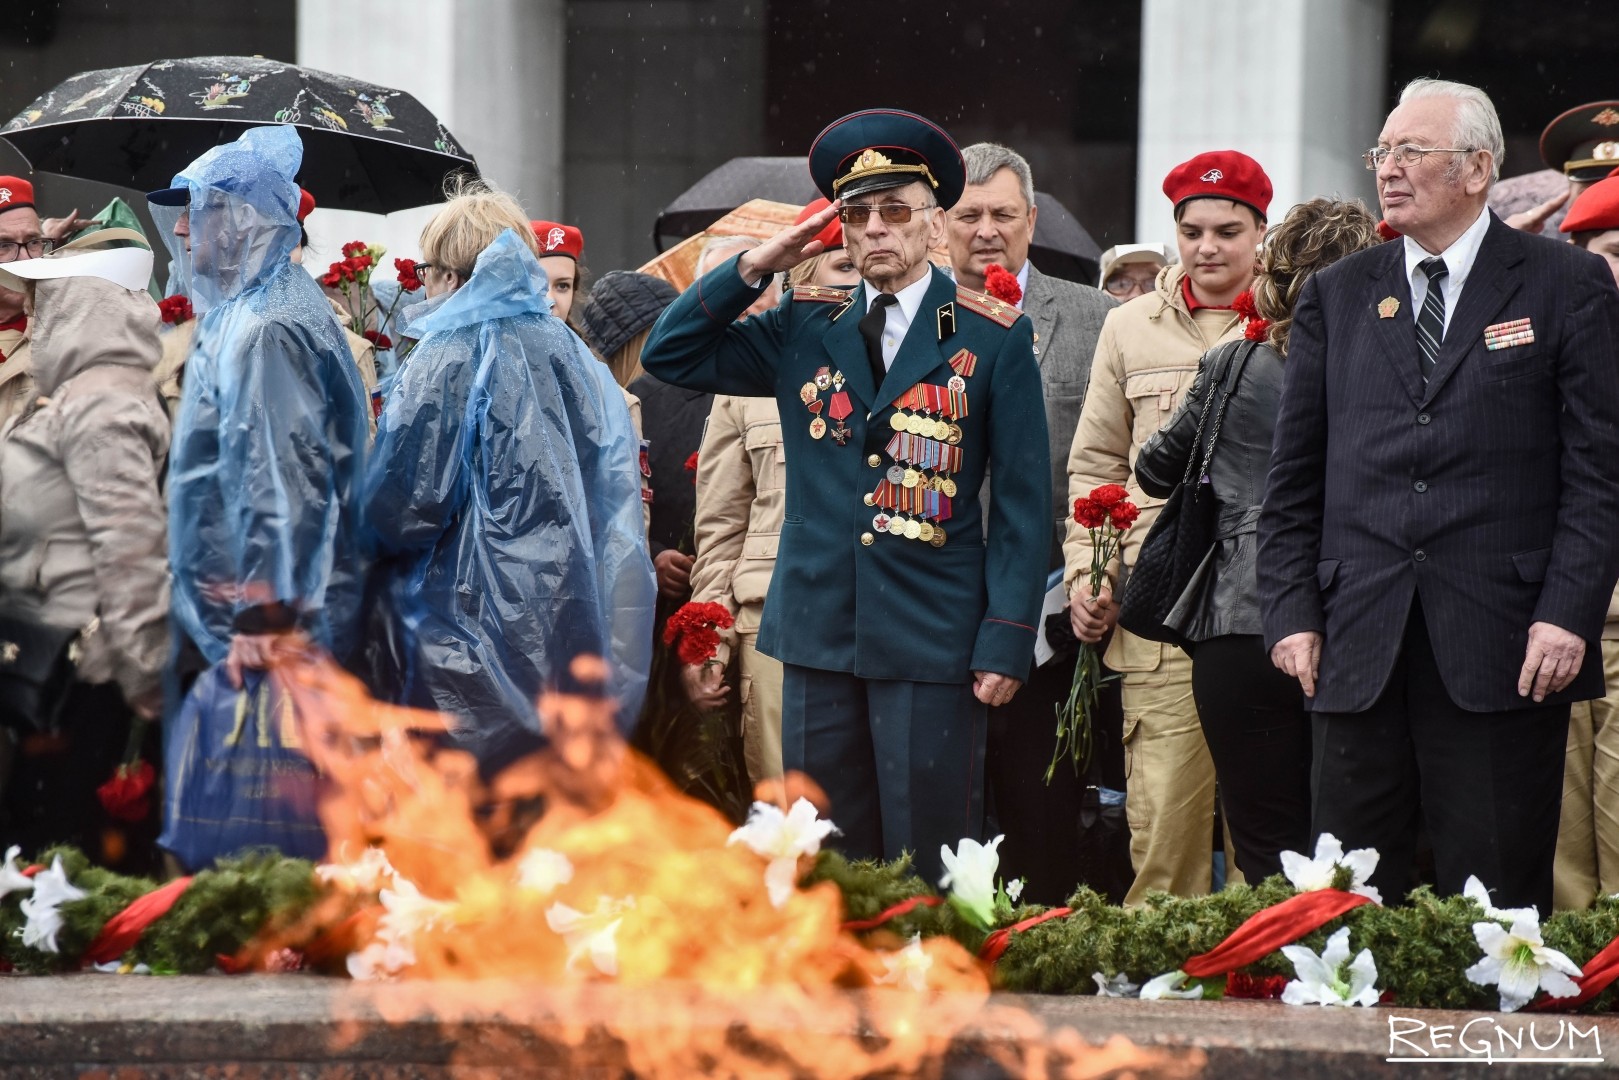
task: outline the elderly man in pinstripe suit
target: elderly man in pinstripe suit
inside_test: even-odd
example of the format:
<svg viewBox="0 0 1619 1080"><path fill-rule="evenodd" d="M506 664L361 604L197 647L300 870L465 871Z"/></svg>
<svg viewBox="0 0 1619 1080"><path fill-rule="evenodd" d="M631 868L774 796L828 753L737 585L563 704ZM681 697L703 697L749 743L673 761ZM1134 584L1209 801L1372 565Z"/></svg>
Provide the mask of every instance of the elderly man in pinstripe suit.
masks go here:
<svg viewBox="0 0 1619 1080"><path fill-rule="evenodd" d="M1368 158L1386 218L1404 239L1345 259L1308 282L1296 311L1260 533L1259 579L1267 640L1278 668L1298 677L1314 711L1313 826L1353 847L1375 846L1383 856L1373 880L1391 900L1406 893L1420 814L1433 843L1440 890L1458 893L1468 875L1478 875L1502 906L1533 904L1548 912L1569 704L1604 694L1599 641L1619 561L1619 298L1604 262L1578 249L1507 228L1484 207L1502 155L1502 129L1487 95L1466 85L1421 79L1406 87Z"/></svg>

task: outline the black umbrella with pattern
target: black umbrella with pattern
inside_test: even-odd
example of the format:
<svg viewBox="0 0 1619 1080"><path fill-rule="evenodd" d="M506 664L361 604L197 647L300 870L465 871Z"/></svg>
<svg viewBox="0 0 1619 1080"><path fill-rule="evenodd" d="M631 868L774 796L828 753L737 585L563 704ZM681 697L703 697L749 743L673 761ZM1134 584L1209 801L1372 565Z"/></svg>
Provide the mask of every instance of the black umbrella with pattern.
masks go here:
<svg viewBox="0 0 1619 1080"><path fill-rule="evenodd" d="M38 170L146 191L169 186L173 176L210 147L234 140L248 127L289 123L298 129L306 150L298 181L325 207L384 213L441 201L445 175L458 170L476 174L476 163L431 112L409 94L362 81L258 57L199 57L78 73L41 96L5 125L0 134Z"/></svg>

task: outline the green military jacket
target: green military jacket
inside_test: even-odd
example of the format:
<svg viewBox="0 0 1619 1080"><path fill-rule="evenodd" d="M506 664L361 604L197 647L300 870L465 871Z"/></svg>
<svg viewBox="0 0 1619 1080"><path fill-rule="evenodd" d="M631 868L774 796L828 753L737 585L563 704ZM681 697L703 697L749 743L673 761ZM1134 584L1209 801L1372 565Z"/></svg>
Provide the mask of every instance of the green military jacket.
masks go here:
<svg viewBox="0 0 1619 1080"><path fill-rule="evenodd" d="M881 679L959 684L981 670L1026 679L1045 585L1051 494L1047 425L1030 321L1015 309L958 286L938 269L880 389L875 386L858 324L867 307L864 292L799 287L776 310L735 322L762 290L743 282L733 258L695 282L660 317L641 357L646 370L665 382L718 394L776 397L781 415L786 463L785 516L758 641L760 650L790 664ZM990 466L996 479L986 528L978 491Z"/></svg>

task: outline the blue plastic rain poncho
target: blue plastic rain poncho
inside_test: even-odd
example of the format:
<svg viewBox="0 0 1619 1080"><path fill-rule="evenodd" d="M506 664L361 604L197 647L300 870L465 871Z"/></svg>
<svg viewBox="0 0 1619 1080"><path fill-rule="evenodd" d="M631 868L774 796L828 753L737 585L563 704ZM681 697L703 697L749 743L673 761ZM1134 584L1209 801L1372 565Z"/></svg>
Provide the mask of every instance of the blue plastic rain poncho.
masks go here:
<svg viewBox="0 0 1619 1080"><path fill-rule="evenodd" d="M575 334L549 313L546 279L535 258L510 229L482 252L467 283L417 324L424 335L404 362L381 415L365 487L364 514L389 565L381 575L395 618L403 702L441 710L456 719L455 739L489 768L502 765L537 742L535 700L547 688L568 685L568 664L579 655L606 657L621 718L635 718L645 694L656 590L643 532L636 439L621 394Z"/></svg>
<svg viewBox="0 0 1619 1080"><path fill-rule="evenodd" d="M223 660L234 632L284 628L290 618L341 659L355 645L364 572L357 500L368 433L368 402L349 350L322 291L305 270L288 260L300 237L295 215L302 144L291 126L250 129L235 142L211 149L174 178L174 186L188 188L191 251L171 245L182 287L198 315L196 342L187 363L171 451L169 485L174 618L211 664ZM152 206L167 242L180 209Z"/></svg>

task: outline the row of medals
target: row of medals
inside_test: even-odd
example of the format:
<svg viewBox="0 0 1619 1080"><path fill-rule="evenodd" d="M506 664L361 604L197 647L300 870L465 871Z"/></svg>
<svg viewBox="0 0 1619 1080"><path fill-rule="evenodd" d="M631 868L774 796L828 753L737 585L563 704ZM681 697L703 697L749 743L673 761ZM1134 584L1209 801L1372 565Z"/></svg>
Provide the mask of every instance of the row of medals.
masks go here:
<svg viewBox="0 0 1619 1080"><path fill-rule="evenodd" d="M893 430L958 445L962 438L962 428L954 422L924 414L900 410L891 415L889 423ZM872 524L876 531L923 541L941 548L947 542L944 527L927 520L889 516L885 509L875 516ZM955 498L958 486L947 474L928 475L926 471L897 464L888 469L887 479L906 488L926 486L948 498ZM958 374L948 380L948 389L959 392L965 389L965 380Z"/></svg>

